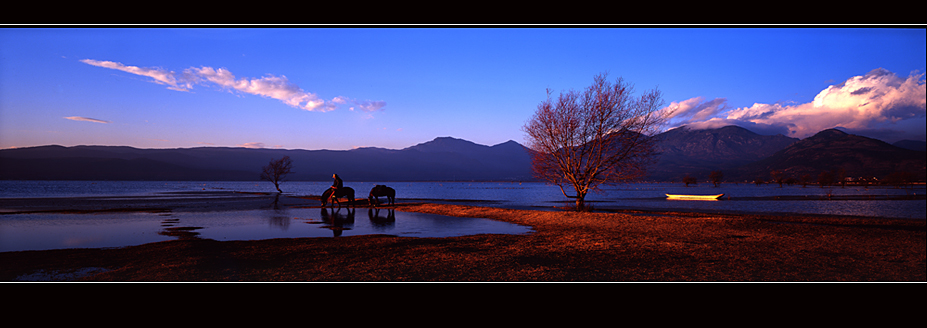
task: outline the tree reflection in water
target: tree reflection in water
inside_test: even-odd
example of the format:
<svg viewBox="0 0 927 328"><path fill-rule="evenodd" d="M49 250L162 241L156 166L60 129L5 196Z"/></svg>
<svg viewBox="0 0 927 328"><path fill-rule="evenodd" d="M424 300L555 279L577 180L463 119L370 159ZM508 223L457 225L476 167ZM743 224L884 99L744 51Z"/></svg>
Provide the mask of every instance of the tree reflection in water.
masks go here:
<svg viewBox="0 0 927 328"><path fill-rule="evenodd" d="M268 211L264 211L268 215L267 220L269 225L272 226L281 228L283 230L288 230L291 221L289 214L286 207L282 207L278 205L279 199L279 192L275 198L274 202L272 204L272 209Z"/></svg>

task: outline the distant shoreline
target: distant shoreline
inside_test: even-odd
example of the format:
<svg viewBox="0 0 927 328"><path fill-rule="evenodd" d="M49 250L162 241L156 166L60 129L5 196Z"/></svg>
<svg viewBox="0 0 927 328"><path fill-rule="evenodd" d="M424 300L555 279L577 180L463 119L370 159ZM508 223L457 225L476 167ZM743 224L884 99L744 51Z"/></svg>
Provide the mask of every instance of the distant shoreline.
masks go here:
<svg viewBox="0 0 927 328"><path fill-rule="evenodd" d="M280 194L273 192L258 192L203 190L205 191L187 191L163 192L153 195L38 197L0 198L0 215L9 214L44 213L74 213L152 211L164 210L183 211L224 211L247 210L284 206L321 207L318 195L302 195ZM781 212L771 213L767 212L715 211L692 209L657 209L602 207L595 206L598 201L587 200L593 211L607 213L690 213L736 215L749 215L838 217L889 220L923 220L927 218L906 218ZM486 206L497 201L470 199L397 198L397 203L429 203L455 205ZM826 198L833 200L927 200L927 195L922 195L832 196ZM566 211L572 201L566 198L561 202L552 202L558 206L527 205L505 206L489 206L508 209ZM825 196L771 196L769 197L742 197L730 198L736 201L767 200L822 200ZM369 207L367 199L361 195L352 206Z"/></svg>
<svg viewBox="0 0 927 328"><path fill-rule="evenodd" d="M227 211L266 208L273 206L319 206L319 195L296 195L285 193L224 190L197 190L161 192L151 195L117 195L40 197L0 197L0 215L44 212L49 213L58 212L81 213L100 211L146 211L170 208L176 211ZM605 206L596 208L597 200L589 200L585 202L598 212L617 213L633 212L637 213L686 212L691 213L745 215L794 215L853 218L922 220L927 218L910 218L780 212L754 212L718 210L714 211L694 209L653 209ZM726 197L723 201L762 201L781 200L786 201L823 200L927 200L927 193L908 195L812 195L798 196ZM490 200L468 199L400 198L396 201L418 203L435 203L439 204L484 206L498 202ZM549 206L533 205L491 206L500 208L561 211L570 206L572 200L565 198L561 201L553 202ZM363 196L358 196L354 206L368 207L367 199Z"/></svg>

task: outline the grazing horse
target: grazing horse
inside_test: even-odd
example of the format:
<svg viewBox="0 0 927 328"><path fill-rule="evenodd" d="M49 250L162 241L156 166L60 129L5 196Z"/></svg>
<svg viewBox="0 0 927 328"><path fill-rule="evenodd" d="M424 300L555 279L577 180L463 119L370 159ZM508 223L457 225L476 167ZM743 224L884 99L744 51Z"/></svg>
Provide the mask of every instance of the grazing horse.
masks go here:
<svg viewBox="0 0 927 328"><path fill-rule="evenodd" d="M393 188L383 185L377 185L371 189L368 197L369 203L375 206L380 204L379 197L382 196L386 196L387 200L390 205L394 204L395 196L395 191Z"/></svg>
<svg viewBox="0 0 927 328"><path fill-rule="evenodd" d="M331 197L333 206L336 202L340 208L341 205L339 201L338 198L346 197L352 204L355 200L355 193L353 189L349 187L343 187L337 189L333 196L332 194L333 188L328 189L321 195L321 205L325 205Z"/></svg>

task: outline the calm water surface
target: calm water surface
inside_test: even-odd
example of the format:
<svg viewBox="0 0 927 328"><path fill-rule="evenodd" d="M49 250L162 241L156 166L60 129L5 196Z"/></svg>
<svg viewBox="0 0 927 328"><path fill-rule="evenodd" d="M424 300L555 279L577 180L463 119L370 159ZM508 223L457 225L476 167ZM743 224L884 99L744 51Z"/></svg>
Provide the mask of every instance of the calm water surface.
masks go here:
<svg viewBox="0 0 927 328"><path fill-rule="evenodd" d="M531 228L479 218L461 218L382 210L376 212L365 208L333 210L289 208L291 209L224 212L124 213L78 214L28 214L0 215L0 251L89 247L116 247L181 238L206 238L220 240L246 240L303 237L332 237L371 234L430 237L440 237L484 233L529 233ZM739 184L724 184L718 187L705 184L691 187L667 183L639 183L607 188L587 196L587 203L598 209L689 210L712 212L830 214L915 219L927 219L927 200L833 200L847 197L925 195L924 185L911 188L876 187L816 187ZM363 198L375 184L383 184L394 187L399 202L421 201L513 208L553 209L570 203L557 187L539 183L495 182L346 182L345 186L355 188L358 198ZM31 197L124 196L162 195L169 192L208 191L220 190L254 192L273 192L273 186L267 182L203 181L199 182L87 181L0 181L0 198ZM330 181L317 182L285 182L281 186L286 195L319 195L330 185ZM666 193L699 194L726 194L720 201L675 201L666 199Z"/></svg>
<svg viewBox="0 0 927 328"><path fill-rule="evenodd" d="M673 209L680 210L716 211L759 213L795 213L845 215L921 219L927 218L927 203L923 198L925 186L921 185L905 188L883 187L843 187L791 186L739 184L724 184L716 188L707 183L687 188L683 184L660 183L639 183L603 188L602 193L590 193L586 200L596 208L659 210ZM539 183L497 182L354 182L346 181L345 186L355 188L358 199L364 197L375 184L384 184L395 188L399 201L424 201L473 204L513 208L550 209L570 203L558 187ZM274 192L273 186L268 182L239 182L221 181L217 182L109 181L91 182L85 181L0 181L0 198L23 197L128 196L152 195L171 192L227 190L253 192ZM284 182L281 187L286 195L319 195L330 185L331 181L315 182ZM675 201L665 199L667 194L726 194L720 201ZM907 196L921 195L919 200L838 200L850 196Z"/></svg>
<svg viewBox="0 0 927 328"><path fill-rule="evenodd" d="M292 209L213 212L62 214L20 214L0 216L0 251L40 250L70 248L95 248L118 247L185 238L199 238L219 240L257 240L279 238L330 237L383 234L412 237L446 237L485 233L516 234L531 233L531 227L478 218L462 218L428 214L360 208L351 209L290 208Z"/></svg>

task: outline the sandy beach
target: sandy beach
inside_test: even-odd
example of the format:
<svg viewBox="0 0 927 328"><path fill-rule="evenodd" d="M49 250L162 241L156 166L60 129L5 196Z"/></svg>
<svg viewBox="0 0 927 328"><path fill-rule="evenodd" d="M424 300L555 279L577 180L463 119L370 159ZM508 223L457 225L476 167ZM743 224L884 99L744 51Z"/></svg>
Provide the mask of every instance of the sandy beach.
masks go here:
<svg viewBox="0 0 927 328"><path fill-rule="evenodd" d="M583 213L547 210L528 210L401 201L391 208L401 211L484 218L530 226L534 232L521 235L489 234L439 238L427 238L375 235L328 238L286 238L250 241L220 241L205 239L181 239L119 248L0 252L0 281L190 282L240 282L277 281L300 282L626 282L650 281L667 282L922 282L927 281L927 231L924 220L884 219L804 215L788 216L626 211ZM116 199L0 199L0 208L4 213L46 211L83 213L97 211L150 211L241 210L275 206L318 206L318 198L220 192Z"/></svg>

